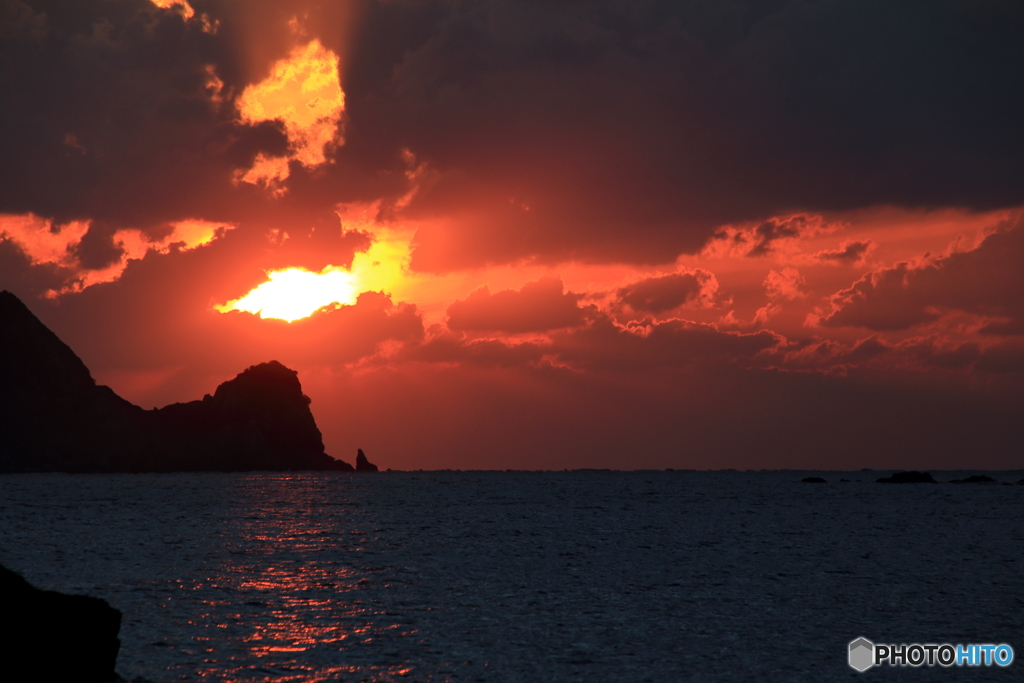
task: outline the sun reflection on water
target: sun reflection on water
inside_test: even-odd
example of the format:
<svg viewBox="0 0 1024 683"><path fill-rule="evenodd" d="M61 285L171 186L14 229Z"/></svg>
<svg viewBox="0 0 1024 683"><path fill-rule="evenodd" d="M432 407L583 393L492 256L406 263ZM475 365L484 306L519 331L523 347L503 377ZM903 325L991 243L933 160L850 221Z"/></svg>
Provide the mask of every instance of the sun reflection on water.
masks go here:
<svg viewBox="0 0 1024 683"><path fill-rule="evenodd" d="M202 607L189 623L204 632L187 644L175 644L179 653L192 657L198 680L225 681L335 681L345 675L357 675L360 680L384 681L401 679L412 671L399 655L393 664L367 659L360 649L385 637L398 643L416 638L416 629L408 623L400 623L375 599L366 597L374 588L385 587L359 560L372 529L354 513L352 502L314 490L296 476L254 475L243 480L250 503L240 508L223 533L224 552L219 553L220 563L208 571L206 580L189 587L203 593L197 604Z"/></svg>

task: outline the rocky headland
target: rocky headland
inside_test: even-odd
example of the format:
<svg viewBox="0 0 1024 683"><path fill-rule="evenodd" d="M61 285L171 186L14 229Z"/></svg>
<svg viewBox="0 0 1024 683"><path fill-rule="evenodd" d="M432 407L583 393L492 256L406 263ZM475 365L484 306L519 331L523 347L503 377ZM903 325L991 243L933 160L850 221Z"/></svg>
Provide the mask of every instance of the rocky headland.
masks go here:
<svg viewBox="0 0 1024 683"><path fill-rule="evenodd" d="M356 471L350 464L326 455L321 435L295 372L274 360L251 367L200 400L147 411L123 399L107 386L97 385L84 363L11 292L0 292L0 435L0 472L160 472L185 471L316 470ZM377 467L367 461L358 471L376 471Z"/></svg>

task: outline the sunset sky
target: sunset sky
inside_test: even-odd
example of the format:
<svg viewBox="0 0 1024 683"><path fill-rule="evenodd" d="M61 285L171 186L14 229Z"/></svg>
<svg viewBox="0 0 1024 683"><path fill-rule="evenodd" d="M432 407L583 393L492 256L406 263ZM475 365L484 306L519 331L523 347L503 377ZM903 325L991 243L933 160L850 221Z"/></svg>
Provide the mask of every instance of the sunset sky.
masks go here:
<svg viewBox="0 0 1024 683"><path fill-rule="evenodd" d="M1008 1L736 0L620 1L430 0L0 0L0 288L14 292L84 360L98 381L145 408L197 399L252 364L274 359L297 370L330 454L352 462L358 447L383 468L1024 468L1024 6Z"/></svg>

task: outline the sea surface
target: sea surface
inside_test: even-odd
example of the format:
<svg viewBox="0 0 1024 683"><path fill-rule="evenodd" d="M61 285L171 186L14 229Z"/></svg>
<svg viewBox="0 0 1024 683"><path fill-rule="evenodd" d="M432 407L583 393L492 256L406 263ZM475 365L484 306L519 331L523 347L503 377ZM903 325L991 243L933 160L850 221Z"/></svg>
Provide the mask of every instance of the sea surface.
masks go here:
<svg viewBox="0 0 1024 683"><path fill-rule="evenodd" d="M0 475L0 562L41 587L102 597L123 612L118 673L162 683L185 681L553 681L1024 681L1024 485L876 485L880 472L571 472L437 472L106 475ZM1017 653L1013 665L1000 667L875 667L860 675L847 665L847 644L861 635L876 643L1010 644ZM988 473L1000 481L1017 482L1024 472ZM809 474L825 477L828 484L799 483ZM941 482L971 473L933 473Z"/></svg>

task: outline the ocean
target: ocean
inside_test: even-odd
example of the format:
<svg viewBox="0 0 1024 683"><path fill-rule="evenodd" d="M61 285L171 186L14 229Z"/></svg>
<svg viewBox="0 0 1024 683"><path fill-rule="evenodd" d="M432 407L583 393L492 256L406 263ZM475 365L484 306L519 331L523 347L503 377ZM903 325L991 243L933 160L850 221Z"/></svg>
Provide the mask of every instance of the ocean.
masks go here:
<svg viewBox="0 0 1024 683"><path fill-rule="evenodd" d="M204 681L525 681L1003 681L1024 681L1024 485L876 485L881 472L573 472L442 472L81 475L0 475L0 561L39 587L102 597L124 613L117 670L127 680L139 675L157 683ZM1018 657L1010 666L876 667L860 674L848 665L848 644L860 636L876 643L1010 644ZM1004 483L1024 479L1024 472L987 473ZM974 473L932 472L940 482ZM828 484L799 483L812 474L826 478Z"/></svg>

